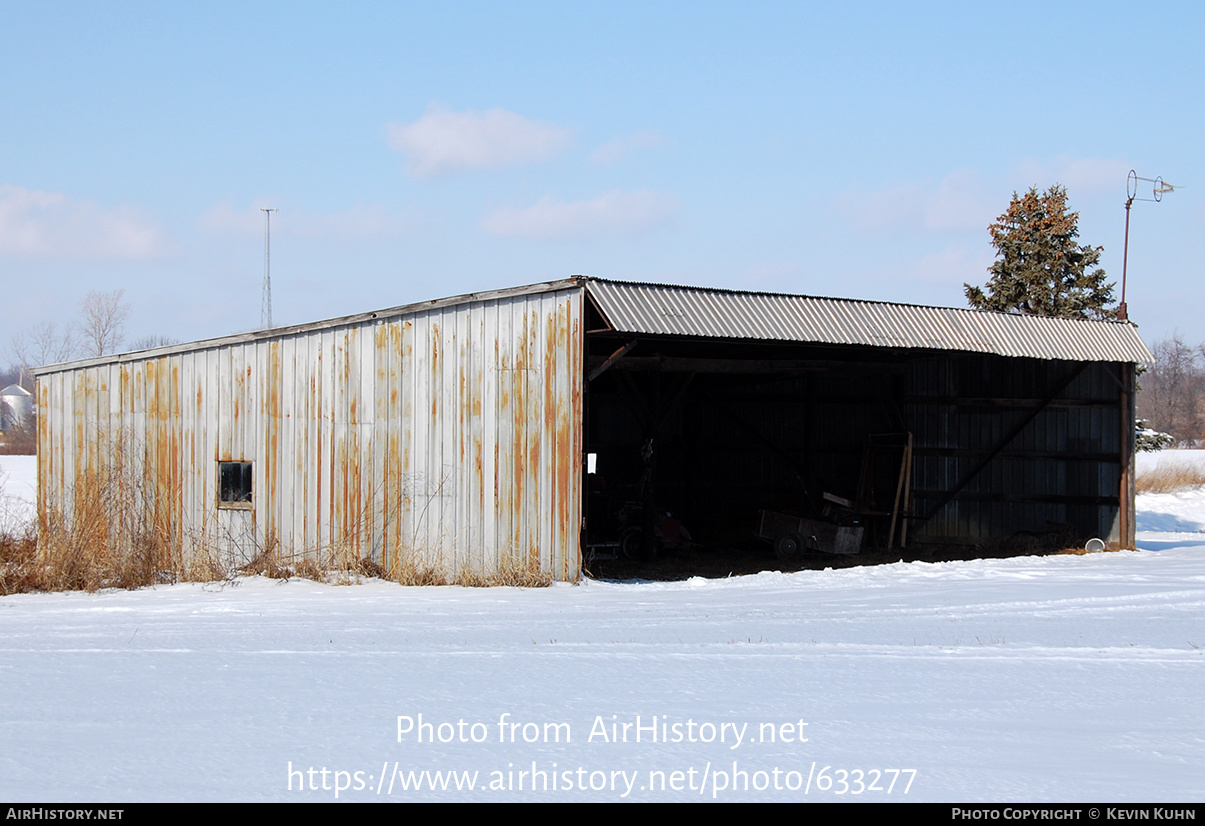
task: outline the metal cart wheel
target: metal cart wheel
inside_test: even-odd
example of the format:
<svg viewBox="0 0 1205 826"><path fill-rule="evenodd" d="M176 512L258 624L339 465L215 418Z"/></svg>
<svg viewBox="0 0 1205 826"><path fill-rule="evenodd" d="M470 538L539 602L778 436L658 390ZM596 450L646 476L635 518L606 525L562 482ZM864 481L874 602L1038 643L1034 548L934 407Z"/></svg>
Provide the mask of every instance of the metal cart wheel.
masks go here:
<svg viewBox="0 0 1205 826"><path fill-rule="evenodd" d="M804 550L804 543L802 539L798 534L792 532L780 536L775 540L774 547L775 554L780 560L791 561L798 559L802 554Z"/></svg>

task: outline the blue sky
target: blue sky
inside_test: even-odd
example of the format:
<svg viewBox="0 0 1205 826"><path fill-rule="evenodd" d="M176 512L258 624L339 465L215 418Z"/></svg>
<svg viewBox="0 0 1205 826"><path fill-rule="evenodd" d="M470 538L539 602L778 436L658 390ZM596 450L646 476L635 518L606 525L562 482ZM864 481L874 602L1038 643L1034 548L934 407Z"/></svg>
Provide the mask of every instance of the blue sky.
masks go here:
<svg viewBox="0 0 1205 826"><path fill-rule="evenodd" d="M1200 342L1201 265L1191 243L1205 225L1201 152L1204 13L1198 4L1162 4L1148 10L1120 4L847 4L567 3L207 4L5 2L0 7L0 347L34 322L71 319L87 291L123 289L132 306L128 337L161 334L185 340L253 329L259 324L264 207L275 207L271 249L275 322L296 323L464 292L550 280L574 274L963 307L963 282L982 284L993 255L986 230L1017 190L1063 183L1080 218L1081 242L1104 246L1103 266L1120 283L1127 171L1183 186L1160 203L1137 203L1131 220L1129 311L1149 343L1176 332Z"/></svg>

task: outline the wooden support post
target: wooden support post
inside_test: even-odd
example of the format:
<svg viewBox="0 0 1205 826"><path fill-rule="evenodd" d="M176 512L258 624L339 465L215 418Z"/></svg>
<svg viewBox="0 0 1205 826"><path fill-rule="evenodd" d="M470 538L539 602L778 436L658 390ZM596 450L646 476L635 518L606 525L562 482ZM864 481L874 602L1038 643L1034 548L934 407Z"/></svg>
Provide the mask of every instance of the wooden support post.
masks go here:
<svg viewBox="0 0 1205 826"><path fill-rule="evenodd" d="M907 546L908 521L911 517L913 500L911 480L912 471L913 445L913 434L909 431L905 462L906 473L904 484L904 496L903 517L901 521L901 536L900 543L902 548Z"/></svg>
<svg viewBox="0 0 1205 826"><path fill-rule="evenodd" d="M1136 436L1135 365L1126 363L1121 365L1121 390L1119 402L1120 437L1119 512L1118 526L1119 530L1118 544L1121 549L1134 549L1136 540L1135 511L1135 446Z"/></svg>
<svg viewBox="0 0 1205 826"><path fill-rule="evenodd" d="M912 452L912 432L906 432L904 445L903 445L897 485L892 507L887 550L891 550L894 546L895 531L897 522L901 522L901 499L906 504L902 506L906 508L907 496L906 490L909 482ZM901 527L901 547L903 546L906 536L906 528Z"/></svg>

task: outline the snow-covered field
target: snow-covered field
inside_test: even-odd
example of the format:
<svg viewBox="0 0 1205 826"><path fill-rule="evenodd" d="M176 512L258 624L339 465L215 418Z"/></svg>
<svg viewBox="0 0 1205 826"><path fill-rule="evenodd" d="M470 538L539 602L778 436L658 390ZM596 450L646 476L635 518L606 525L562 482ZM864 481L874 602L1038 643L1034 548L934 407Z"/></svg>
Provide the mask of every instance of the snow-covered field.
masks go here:
<svg viewBox="0 0 1205 826"><path fill-rule="evenodd" d="M36 513L36 456L0 456L0 531L13 533L24 523L34 520Z"/></svg>
<svg viewBox="0 0 1205 826"><path fill-rule="evenodd" d="M1140 552L877 567L664 584L598 583L537 589L406 588L376 581L353 587L249 578L221 585L181 585L130 592L0 597L0 798L46 801L233 800L549 800L1203 801L1205 793L1205 492L1139 497ZM0 456L11 485L25 473Z"/></svg>

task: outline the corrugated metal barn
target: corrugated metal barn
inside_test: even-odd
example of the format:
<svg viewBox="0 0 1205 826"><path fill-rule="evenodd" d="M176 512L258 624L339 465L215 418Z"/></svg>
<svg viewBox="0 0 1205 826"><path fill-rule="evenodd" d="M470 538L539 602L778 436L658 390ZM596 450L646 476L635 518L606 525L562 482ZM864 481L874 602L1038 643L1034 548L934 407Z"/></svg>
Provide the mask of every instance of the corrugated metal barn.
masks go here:
<svg viewBox="0 0 1205 826"><path fill-rule="evenodd" d="M163 515L181 551L217 547L236 565L269 547L313 555L335 548L384 564L409 553L454 569L493 571L515 564L576 581L584 555L616 547L624 509L673 513L699 543L722 544L754 533L765 511L817 516L835 506L858 513L875 547L921 542L975 543L1057 525L1081 537L1100 536L1115 546L1133 546L1134 366L1151 358L1132 324L1060 320L882 303L576 279L431 301L326 321L41 368L37 372L39 507L71 512L74 492L84 480L117 462L139 479L146 506ZM651 519L637 516L647 544Z"/></svg>

